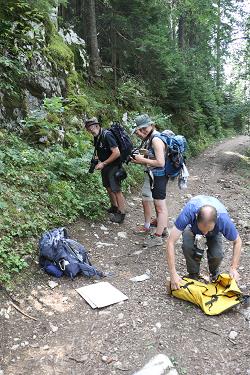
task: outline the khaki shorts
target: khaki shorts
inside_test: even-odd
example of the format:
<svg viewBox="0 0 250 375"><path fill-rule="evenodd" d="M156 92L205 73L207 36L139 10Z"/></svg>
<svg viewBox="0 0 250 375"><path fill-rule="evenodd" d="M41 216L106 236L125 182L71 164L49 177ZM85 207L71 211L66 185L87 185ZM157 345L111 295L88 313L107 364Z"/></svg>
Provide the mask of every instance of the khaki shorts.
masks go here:
<svg viewBox="0 0 250 375"><path fill-rule="evenodd" d="M154 186L152 190L149 176L146 172L145 174L144 181L142 189L142 200L145 201L152 201L155 199L160 200L164 200L166 197L166 187L168 182L168 178L167 176L155 177L154 182Z"/></svg>
<svg viewBox="0 0 250 375"><path fill-rule="evenodd" d="M147 173L145 173L144 182L142 188L142 200L145 201L153 201L152 193L150 183L150 179Z"/></svg>

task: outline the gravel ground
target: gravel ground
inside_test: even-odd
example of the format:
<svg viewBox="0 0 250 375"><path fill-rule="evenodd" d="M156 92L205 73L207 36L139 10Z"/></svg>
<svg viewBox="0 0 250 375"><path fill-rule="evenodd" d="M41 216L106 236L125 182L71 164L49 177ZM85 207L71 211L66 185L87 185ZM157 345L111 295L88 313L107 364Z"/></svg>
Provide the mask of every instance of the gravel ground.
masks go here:
<svg viewBox="0 0 250 375"><path fill-rule="evenodd" d="M249 348L250 308L236 307L221 315L213 317L206 316L195 305L167 296L166 290L166 278L168 274L166 266L165 246L151 249L144 249L141 244L142 238L133 234L133 228L142 221L143 216L140 198L136 195L128 197L128 212L124 225L112 224L107 220L101 223L91 223L81 220L69 227L71 237L84 244L90 252L92 262L97 268L112 272L112 276L105 279L128 296L128 300L102 309L92 309L74 289L91 284L95 281L78 276L73 282L66 278L54 279L59 284L52 290L47 283L53 279L38 269L38 265L34 262L21 280L17 280L16 286L11 295L18 303L21 310L37 320L25 316L14 308L8 295L1 292L0 322L1 336L0 375L87 374L96 375L127 374L131 375L142 367L155 355L161 353L167 355L175 366L179 374L201 375L206 374L224 375L241 374L250 374ZM197 158L189 161L188 165L191 176L188 189L183 192L178 190L175 183L168 184L168 200L170 228L177 214L190 197L201 193L218 197L227 207L239 230L243 243L240 271L241 278L239 284L244 292L249 294L250 284L248 273L250 261L250 212L249 181L239 173L237 166L239 157L226 151L241 151L250 145L250 137L240 136L220 143L205 152ZM225 256L222 266L222 271L227 271L232 254L232 245L225 241ZM177 271L181 274L185 275L185 264L179 243L177 247ZM129 280L133 276L144 274L149 269L151 278L142 282L133 282ZM207 273L206 262L203 262L203 274ZM237 335L232 339L231 331L235 331ZM108 247L99 242L113 244Z"/></svg>

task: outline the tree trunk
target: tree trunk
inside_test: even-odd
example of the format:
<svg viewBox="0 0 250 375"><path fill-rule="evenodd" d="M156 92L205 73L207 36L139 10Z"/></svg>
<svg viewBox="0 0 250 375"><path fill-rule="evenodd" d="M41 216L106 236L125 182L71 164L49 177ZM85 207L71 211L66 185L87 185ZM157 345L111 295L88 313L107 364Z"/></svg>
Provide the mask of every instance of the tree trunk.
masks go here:
<svg viewBox="0 0 250 375"><path fill-rule="evenodd" d="M95 0L87 0L86 2L88 14L88 28L87 33L88 35L87 40L90 57L90 77L91 81L94 81L100 77L100 73L101 61L99 53L97 34L96 23L95 4Z"/></svg>
<svg viewBox="0 0 250 375"><path fill-rule="evenodd" d="M111 42L112 60L112 66L114 77L114 85L115 91L117 88L117 35L116 31L115 26L112 21L111 26ZM113 15L114 17L114 12Z"/></svg>
<svg viewBox="0 0 250 375"><path fill-rule="evenodd" d="M221 0L217 0L217 6L218 8L217 13L217 20L216 39L216 87L219 89L221 86Z"/></svg>
<svg viewBox="0 0 250 375"><path fill-rule="evenodd" d="M178 28L178 45L180 49L184 49L185 45L185 17L186 16L182 15L179 17Z"/></svg>

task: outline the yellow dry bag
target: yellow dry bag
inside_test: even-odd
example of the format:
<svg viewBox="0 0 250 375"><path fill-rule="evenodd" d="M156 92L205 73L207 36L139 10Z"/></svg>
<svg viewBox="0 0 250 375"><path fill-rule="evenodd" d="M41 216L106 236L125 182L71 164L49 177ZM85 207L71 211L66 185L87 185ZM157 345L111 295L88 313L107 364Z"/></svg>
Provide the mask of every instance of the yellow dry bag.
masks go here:
<svg viewBox="0 0 250 375"><path fill-rule="evenodd" d="M206 315L217 315L229 309L243 301L243 295L238 286L235 280L231 278L228 274L220 274L217 278L215 282L207 284L185 277L182 278L181 286L179 290L172 290L171 294L176 297L193 303L200 307Z"/></svg>

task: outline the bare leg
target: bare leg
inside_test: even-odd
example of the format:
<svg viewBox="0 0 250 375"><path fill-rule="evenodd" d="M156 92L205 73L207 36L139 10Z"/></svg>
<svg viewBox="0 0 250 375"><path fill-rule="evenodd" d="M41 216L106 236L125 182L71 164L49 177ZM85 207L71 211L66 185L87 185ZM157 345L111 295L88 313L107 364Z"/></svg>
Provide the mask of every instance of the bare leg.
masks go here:
<svg viewBox="0 0 250 375"><path fill-rule="evenodd" d="M166 204L166 200L156 200L155 198L154 202L155 208L157 215L157 226L155 234L160 235L162 235L164 228L166 228L168 225L168 212Z"/></svg>
<svg viewBox="0 0 250 375"><path fill-rule="evenodd" d="M110 187L107 187L106 189L108 193L111 205L111 206L115 206L118 207L117 196L116 198L116 193L112 192Z"/></svg>
<svg viewBox="0 0 250 375"><path fill-rule="evenodd" d="M125 199L123 195L122 191L113 193L115 196L115 197L119 211L123 214L125 213Z"/></svg>
<svg viewBox="0 0 250 375"><path fill-rule="evenodd" d="M148 227L149 228L151 220L152 212L152 201L150 200L142 200L143 209L144 213L144 221L145 221L144 225L145 227L145 223Z"/></svg>

